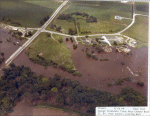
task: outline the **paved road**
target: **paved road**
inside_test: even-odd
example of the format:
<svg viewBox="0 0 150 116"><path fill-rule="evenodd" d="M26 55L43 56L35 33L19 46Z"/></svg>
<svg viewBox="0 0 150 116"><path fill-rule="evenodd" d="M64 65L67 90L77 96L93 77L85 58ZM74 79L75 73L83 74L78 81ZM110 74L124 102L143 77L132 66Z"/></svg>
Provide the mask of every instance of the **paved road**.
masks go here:
<svg viewBox="0 0 150 116"><path fill-rule="evenodd" d="M61 10L64 5L67 5L65 4L69 1L64 1L57 9L50 18L37 32L29 39L28 40L28 41L23 44L20 48L15 51L5 63L7 67L21 52L37 37L42 31L42 30L46 30L45 29L49 24L56 16L60 10Z"/></svg>

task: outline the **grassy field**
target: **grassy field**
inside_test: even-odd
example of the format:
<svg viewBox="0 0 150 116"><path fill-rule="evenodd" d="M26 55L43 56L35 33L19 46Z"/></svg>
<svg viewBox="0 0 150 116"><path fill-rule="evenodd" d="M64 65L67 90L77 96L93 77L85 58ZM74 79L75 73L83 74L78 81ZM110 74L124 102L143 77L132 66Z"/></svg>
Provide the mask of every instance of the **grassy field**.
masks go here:
<svg viewBox="0 0 150 116"><path fill-rule="evenodd" d="M27 50L27 53L30 59L31 58L38 59L37 55L41 53L43 53L42 57L44 57L44 58L48 64L52 60L58 64L70 69L75 69L71 55L71 53L67 47L66 46L64 42L60 43L57 40L61 38L62 38L62 36L54 34L53 35L54 40L55 38L55 42L51 37L47 37L46 34L47 33L41 33L32 44L30 48L30 49Z"/></svg>
<svg viewBox="0 0 150 116"><path fill-rule="evenodd" d="M84 17L78 16L72 16L77 18L76 22L79 22L80 24L80 32L86 31L90 31L92 32L87 34L104 33L114 33L119 31L123 29L132 22L130 21L132 20L116 20L114 19L115 15L119 15L119 16L131 18L132 16L132 6L129 4L124 4L117 2L100 2L80 1L72 1L67 4L65 10L60 14L66 14L76 12L87 13L90 15L88 16L93 16L97 18L99 22L95 23L86 23L86 19ZM71 28L75 29L75 26L73 22L71 23L65 20L60 20L57 19L51 23L54 24L58 25L62 27L62 32L64 33L68 32L68 29ZM51 30L49 25L46 29ZM81 35L86 35L84 34L78 33ZM77 19L78 18L80 19Z"/></svg>
<svg viewBox="0 0 150 116"><path fill-rule="evenodd" d="M135 13L140 14L148 15L149 13L149 3L147 2L135 2Z"/></svg>
<svg viewBox="0 0 150 116"><path fill-rule="evenodd" d="M73 22L69 22L64 20L56 20L58 19L54 20L52 24L56 24L57 27L60 26L62 27L62 32L67 34L68 33L68 29L71 28L74 30L75 30L75 26ZM51 26L49 26L45 29L52 31L55 31L49 27Z"/></svg>
<svg viewBox="0 0 150 116"><path fill-rule="evenodd" d="M15 22L19 22L22 26L31 27L40 27L40 20L42 20L45 16L49 15L50 17L52 14L61 3L62 2L56 2L52 0L50 1L43 0L41 1L30 0L32 1L15 0L11 1L12 0L0 0L0 12L1 10L0 21L4 16L6 17L10 17L8 18Z"/></svg>
<svg viewBox="0 0 150 116"><path fill-rule="evenodd" d="M137 40L140 44L142 46L148 46L148 19L149 21L148 17L138 16L136 16L135 23L136 24L132 24L134 25L126 31L124 32L123 33L123 34L133 38Z"/></svg>

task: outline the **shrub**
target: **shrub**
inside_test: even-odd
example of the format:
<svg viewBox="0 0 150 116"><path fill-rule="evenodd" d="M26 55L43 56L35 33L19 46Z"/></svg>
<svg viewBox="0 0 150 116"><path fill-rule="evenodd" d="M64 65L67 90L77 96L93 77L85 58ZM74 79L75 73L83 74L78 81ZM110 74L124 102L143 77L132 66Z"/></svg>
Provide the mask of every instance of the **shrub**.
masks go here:
<svg viewBox="0 0 150 116"><path fill-rule="evenodd" d="M73 44L73 49L77 49L77 45Z"/></svg>
<svg viewBox="0 0 150 116"><path fill-rule="evenodd" d="M52 36L48 33L46 33L47 38L48 37L50 37Z"/></svg>
<svg viewBox="0 0 150 116"><path fill-rule="evenodd" d="M66 41L69 41L68 37L67 39L66 37Z"/></svg>
<svg viewBox="0 0 150 116"><path fill-rule="evenodd" d="M131 82L131 78L130 77L126 77L122 79L129 82Z"/></svg>
<svg viewBox="0 0 150 116"><path fill-rule="evenodd" d="M91 52L92 53L94 53L93 49Z"/></svg>
<svg viewBox="0 0 150 116"><path fill-rule="evenodd" d="M137 84L137 85L142 86L144 86L144 82L142 82L138 81Z"/></svg>
<svg viewBox="0 0 150 116"><path fill-rule="evenodd" d="M114 45L117 45L117 43L118 42L114 41Z"/></svg>
<svg viewBox="0 0 150 116"><path fill-rule="evenodd" d="M1 53L1 56L4 56L4 53Z"/></svg>
<svg viewBox="0 0 150 116"><path fill-rule="evenodd" d="M123 79L118 79L115 83L115 85L122 85L123 83Z"/></svg>
<svg viewBox="0 0 150 116"><path fill-rule="evenodd" d="M62 43L63 41L63 39L61 38L57 40L60 42L58 43Z"/></svg>
<svg viewBox="0 0 150 116"><path fill-rule="evenodd" d="M57 93L58 91L59 90L55 87L53 87L50 91L54 93Z"/></svg>
<svg viewBox="0 0 150 116"><path fill-rule="evenodd" d="M87 55L90 59L91 55L90 53L86 53L86 57Z"/></svg>
<svg viewBox="0 0 150 116"><path fill-rule="evenodd" d="M108 83L108 85L109 87L113 85L112 83Z"/></svg>

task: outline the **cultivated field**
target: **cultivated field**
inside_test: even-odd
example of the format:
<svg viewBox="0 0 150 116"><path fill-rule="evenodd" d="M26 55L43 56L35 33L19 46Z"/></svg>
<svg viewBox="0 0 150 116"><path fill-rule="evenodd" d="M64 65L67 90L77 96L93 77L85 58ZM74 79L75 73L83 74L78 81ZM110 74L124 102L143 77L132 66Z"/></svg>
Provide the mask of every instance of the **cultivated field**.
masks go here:
<svg viewBox="0 0 150 116"><path fill-rule="evenodd" d="M128 30L123 33L123 34L133 38L134 39L135 39L139 42L141 46L148 46L148 19L149 21L148 17L140 16L136 16L135 20L135 24L134 22L133 26L131 26Z"/></svg>
<svg viewBox="0 0 150 116"><path fill-rule="evenodd" d="M76 19L76 23L79 23L80 25L80 30L79 34L82 35L86 35L81 33L82 32L87 31L91 31L91 34L102 33L114 33L119 31L123 29L131 23L131 20L123 19L125 20L116 20L113 18L117 15L124 17L131 18L132 16L132 8L131 4L124 4L117 2L89 2L77 1L75 2L69 2L66 6L63 12L60 13L63 14L67 14L77 12L83 13L87 13L90 16L96 17L97 18L97 22L91 23L87 23L86 21L86 17L78 16L74 15L72 16ZM74 22L69 22L65 20L56 19L51 25L61 26L62 30L63 34L64 33L68 32L68 28L72 28L74 31L76 26L75 26ZM48 26L47 28L48 30L52 30L50 27L52 26Z"/></svg>
<svg viewBox="0 0 150 116"><path fill-rule="evenodd" d="M38 60L39 60L39 64L40 62L41 64L45 61L48 65L52 61L58 64L59 65L61 65L65 67L65 68L74 69L75 69L71 55L71 53L63 41L63 39L61 44L58 40L61 40L62 38L62 36L57 35L53 35L53 40L51 37L47 37L46 33L41 33L32 44L30 48L31 49L28 49L27 53L30 59L31 58L35 60L33 61ZM40 56L44 58L44 61L42 60L41 60L36 56L40 54L41 54Z"/></svg>
<svg viewBox="0 0 150 116"><path fill-rule="evenodd" d="M0 8L1 12L0 19L1 21L3 17L7 17L14 22L18 22L22 25L20 26L33 27L39 27L41 26L40 23L41 20L48 15L49 16L53 15L52 14L61 3L62 2L56 2L52 0L50 1L30 1L16 0L10 1L4 0L6 1L1 0L0 3ZM14 24L13 24L9 22L7 23L16 26L18 25Z"/></svg>
<svg viewBox="0 0 150 116"><path fill-rule="evenodd" d="M147 2L135 2L135 13L140 14L148 15L149 13L149 3Z"/></svg>

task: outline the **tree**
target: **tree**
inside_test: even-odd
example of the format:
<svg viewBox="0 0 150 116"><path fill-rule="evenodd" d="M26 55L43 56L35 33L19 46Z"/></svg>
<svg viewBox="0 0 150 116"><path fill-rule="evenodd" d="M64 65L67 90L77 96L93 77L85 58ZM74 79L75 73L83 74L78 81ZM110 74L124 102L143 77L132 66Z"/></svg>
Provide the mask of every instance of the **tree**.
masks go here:
<svg viewBox="0 0 150 116"><path fill-rule="evenodd" d="M117 45L117 43L118 42L114 41L114 45Z"/></svg>
<svg viewBox="0 0 150 116"><path fill-rule="evenodd" d="M66 37L66 41L69 41L68 37L67 39Z"/></svg>
<svg viewBox="0 0 150 116"><path fill-rule="evenodd" d="M86 35L85 38L88 38L90 36Z"/></svg>
<svg viewBox="0 0 150 116"><path fill-rule="evenodd" d="M58 89L55 87L54 86L51 90L51 92L56 93L58 92Z"/></svg>
<svg viewBox="0 0 150 116"><path fill-rule="evenodd" d="M52 36L48 33L46 33L47 38L48 37L50 37Z"/></svg>
<svg viewBox="0 0 150 116"><path fill-rule="evenodd" d="M77 45L73 44L73 49L77 49Z"/></svg>
<svg viewBox="0 0 150 116"><path fill-rule="evenodd" d="M142 87L143 85L144 87L144 82L142 82L138 81L137 84L138 85Z"/></svg>
<svg viewBox="0 0 150 116"><path fill-rule="evenodd" d="M4 53L1 53L1 56L4 56Z"/></svg>
<svg viewBox="0 0 150 116"><path fill-rule="evenodd" d="M115 83L115 85L122 85L123 83L123 79L118 79Z"/></svg>
<svg viewBox="0 0 150 116"><path fill-rule="evenodd" d="M89 113L90 113L94 114L95 112L95 106L93 105L91 106L90 106L86 112Z"/></svg>

